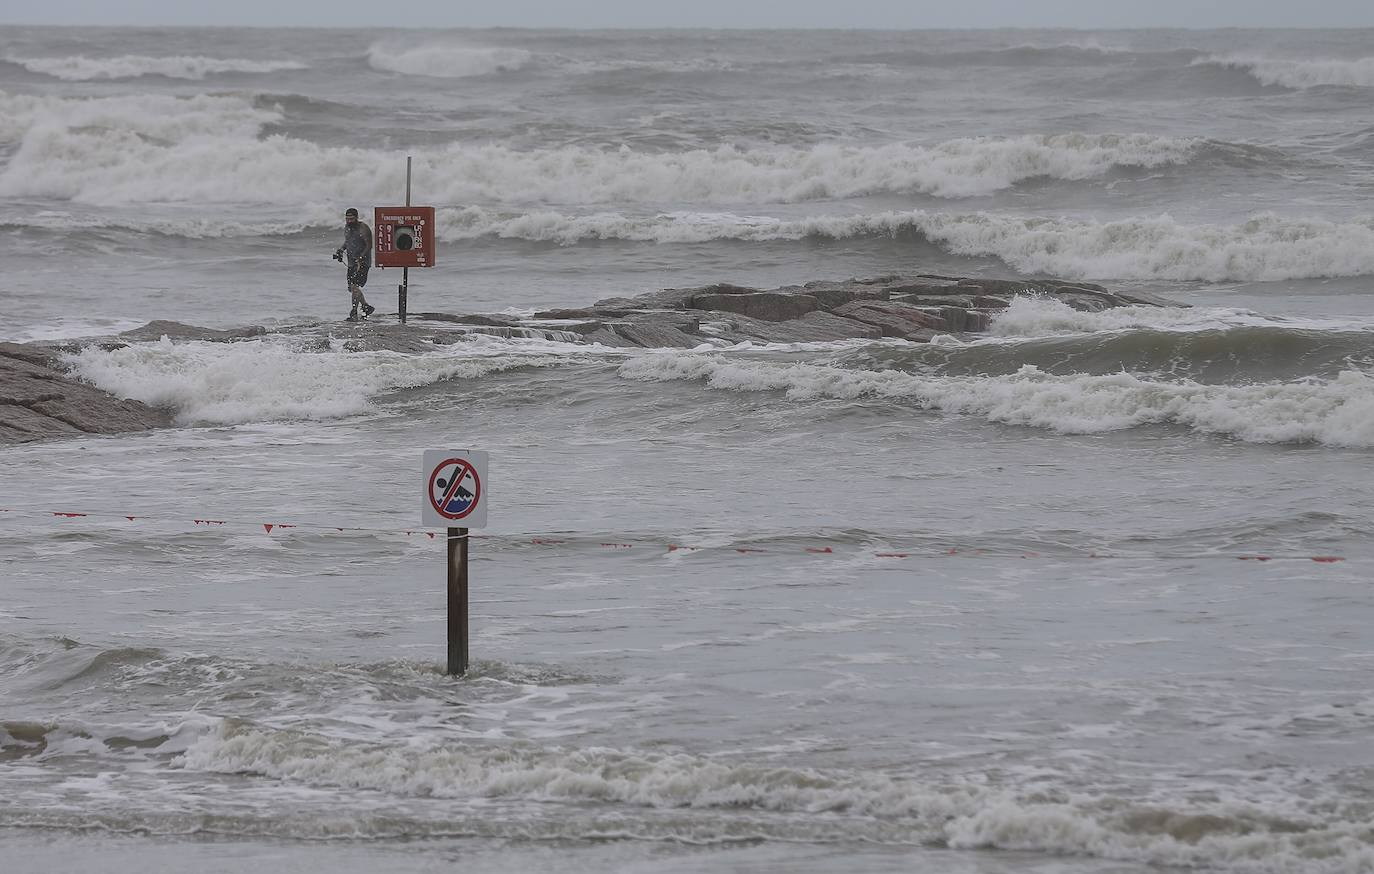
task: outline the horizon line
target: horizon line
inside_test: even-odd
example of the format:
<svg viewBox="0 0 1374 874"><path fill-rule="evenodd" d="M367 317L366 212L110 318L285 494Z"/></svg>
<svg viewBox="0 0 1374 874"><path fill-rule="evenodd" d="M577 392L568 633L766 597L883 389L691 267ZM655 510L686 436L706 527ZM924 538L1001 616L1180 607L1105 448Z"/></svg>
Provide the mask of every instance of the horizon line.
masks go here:
<svg viewBox="0 0 1374 874"><path fill-rule="evenodd" d="M629 32L644 31L780 32L795 31L818 32L974 32L1023 31L1119 32L1126 31L1179 31L1192 32L1215 31L1347 31L1374 30L1374 22L1366 24L1294 25L1220 25L1200 27L1181 25L1076 26L1064 25L955 26L933 27L874 26L847 27L839 26L719 26L697 25L584 26L562 25L447 25L436 27L408 27L374 24L357 24L353 25L182 23L113 24L107 23L77 24L49 22L0 22L0 28L35 27L72 30L90 29L164 29L323 30L445 31L452 30L479 31L505 30L522 31L557 31L580 32L613 31Z"/></svg>

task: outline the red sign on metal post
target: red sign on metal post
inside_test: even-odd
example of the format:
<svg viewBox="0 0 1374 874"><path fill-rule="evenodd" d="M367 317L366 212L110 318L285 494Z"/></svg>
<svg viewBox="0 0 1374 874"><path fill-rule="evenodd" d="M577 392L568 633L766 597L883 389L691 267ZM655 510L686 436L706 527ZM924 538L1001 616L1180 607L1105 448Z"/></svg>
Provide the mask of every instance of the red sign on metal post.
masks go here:
<svg viewBox="0 0 1374 874"><path fill-rule="evenodd" d="M375 207L374 215L375 264L380 267L432 267L435 263L435 207L402 206L398 207Z"/></svg>

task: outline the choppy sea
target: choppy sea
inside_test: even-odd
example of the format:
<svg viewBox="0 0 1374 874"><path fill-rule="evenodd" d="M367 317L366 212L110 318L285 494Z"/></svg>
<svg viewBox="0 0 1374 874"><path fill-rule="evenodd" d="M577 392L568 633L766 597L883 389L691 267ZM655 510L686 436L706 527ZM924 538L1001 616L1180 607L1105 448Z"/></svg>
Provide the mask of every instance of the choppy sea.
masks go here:
<svg viewBox="0 0 1374 874"><path fill-rule="evenodd" d="M636 872L1374 872L1374 479L1374 31L919 32L158 30L2 27L0 42L0 339L66 341L71 371L103 389L173 410L173 429L0 448L0 870ZM1181 306L1078 313L1050 300L1020 299L983 336L632 351L459 333L427 348L374 342L349 325L342 268L331 260L344 210L402 203L409 155L415 202L438 207L438 267L410 273L410 310L522 314L666 288L728 282L762 287L887 274L1073 278L1165 296ZM490 451L488 525L472 543L472 672L444 676L444 544L419 528L421 450L474 447ZM87 343L156 319L267 332L238 342ZM399 276L374 269L367 292L388 322Z"/></svg>

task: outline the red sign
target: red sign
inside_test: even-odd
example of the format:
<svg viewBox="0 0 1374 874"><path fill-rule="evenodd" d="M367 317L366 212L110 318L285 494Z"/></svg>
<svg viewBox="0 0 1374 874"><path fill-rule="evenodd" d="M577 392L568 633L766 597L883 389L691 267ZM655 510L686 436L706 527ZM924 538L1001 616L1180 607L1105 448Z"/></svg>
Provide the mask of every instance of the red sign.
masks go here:
<svg viewBox="0 0 1374 874"><path fill-rule="evenodd" d="M381 267L432 267L435 262L435 207L405 206L401 207L376 207L374 213L375 264Z"/></svg>

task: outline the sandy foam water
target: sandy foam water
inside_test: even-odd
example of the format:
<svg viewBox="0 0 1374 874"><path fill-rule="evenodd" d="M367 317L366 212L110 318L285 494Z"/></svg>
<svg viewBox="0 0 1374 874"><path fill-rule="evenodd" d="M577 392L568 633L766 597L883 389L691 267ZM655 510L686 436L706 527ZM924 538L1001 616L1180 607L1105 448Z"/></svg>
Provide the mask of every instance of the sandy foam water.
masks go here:
<svg viewBox="0 0 1374 874"><path fill-rule="evenodd" d="M371 399L385 392L453 379L472 379L514 368L556 366L570 360L551 343L518 345L491 338L480 338L420 355L388 352L309 351L290 341L268 339L225 344L200 341L174 343L166 339L109 350L91 347L67 358L78 377L110 393L173 410L180 424L233 424L279 420L339 418L371 411Z"/></svg>
<svg viewBox="0 0 1374 874"><path fill-rule="evenodd" d="M1299 89L1321 86L1374 87L1374 56L1355 59L1289 59L1240 54L1225 55L1211 55L1195 59L1192 63L1196 65L1209 65L1240 70L1248 73L1263 84Z"/></svg>
<svg viewBox="0 0 1374 874"><path fill-rule="evenodd" d="M193 712L169 719L115 723L70 717L54 722L0 721L0 756L46 759L79 755L109 758L142 758L183 754L221 727L221 719Z"/></svg>
<svg viewBox="0 0 1374 874"><path fill-rule="evenodd" d="M416 44L412 41L385 40L374 44L368 50L368 62L372 68L380 71L439 78L465 78L521 69L533 60L534 55L527 50L504 47L477 46L455 41L432 40Z"/></svg>
<svg viewBox="0 0 1374 874"><path fill-rule="evenodd" d="M21 65L31 71L70 81L135 78L142 76L155 75L178 79L199 80L216 73L262 73L305 69L306 65L296 61L284 60L259 61L244 59L223 59L199 56L174 56L156 57L137 55L125 55L111 58L96 58L84 56L37 58L6 58L10 62Z"/></svg>
<svg viewBox="0 0 1374 874"><path fill-rule="evenodd" d="M303 730L280 730L237 720L224 720L217 730L201 733L173 765L200 774L257 775L300 787L339 787L385 793L400 802L414 798L517 800L619 806L630 837L637 819L651 820L651 810L731 811L732 820L747 819L756 839L789 839L796 831L830 833L836 821L844 822L844 840L945 846L956 849L997 848L1236 871L1358 871L1374 857L1359 805L1307 800L1267 784L1248 797L1219 785L1211 800L1186 800L1149 787L1127 798L1081 786L1066 792L1049 771L1041 771L1026 791L979 777L940 780L868 771L828 771L727 758L614 749L463 743L433 739L376 744L336 739ZM783 815L774 821L750 815L764 812Z"/></svg>
<svg viewBox="0 0 1374 874"><path fill-rule="evenodd" d="M1332 446L1366 448L1374 446L1374 378L1358 371L1344 371L1335 379L1247 385L1207 385L1190 381L1166 382L1128 374L1052 376L1029 364L1008 376L984 377L926 376L891 370L854 370L816 364L781 364L714 354L679 353L630 359L618 369L622 377L647 381L702 381L714 389L741 391L782 391L792 400L881 398L953 414L980 416L991 422L1037 427L1068 434L1100 433L1154 424L1180 425L1203 433L1223 433L1254 443L1314 442Z"/></svg>

